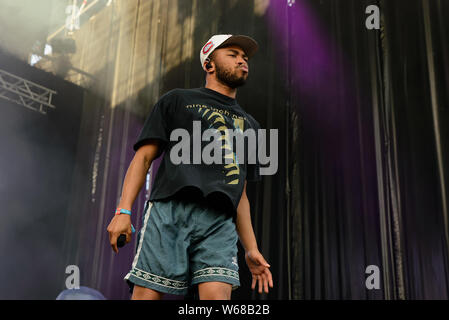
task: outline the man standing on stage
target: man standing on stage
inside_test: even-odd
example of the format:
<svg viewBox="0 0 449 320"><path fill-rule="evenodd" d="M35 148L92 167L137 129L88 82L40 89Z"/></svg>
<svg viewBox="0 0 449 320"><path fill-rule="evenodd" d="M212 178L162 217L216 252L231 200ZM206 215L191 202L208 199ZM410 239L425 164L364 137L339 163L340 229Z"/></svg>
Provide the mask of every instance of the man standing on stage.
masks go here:
<svg viewBox="0 0 449 320"><path fill-rule="evenodd" d="M133 147L136 152L125 177L121 198L116 214L107 229L113 250L118 253L117 240L121 234L126 234L126 244L131 240L132 230L130 209L144 183L152 161L165 152L151 192L150 199L146 202L143 226L138 235L136 253L130 272L124 277L133 290L132 299L161 299L164 293L185 295L190 286L197 285L200 299L205 300L216 299L229 300L233 289L240 285L237 258L237 241L239 237L245 252L245 259L252 276L252 290L259 284L259 293L268 292L268 287L273 287L272 276L267 262L259 251L251 222L249 202L246 193L246 181L260 181L259 164L240 161L233 149L233 144L224 133L228 130L258 130L260 126L257 121L240 107L236 100L237 88L245 84L249 72L248 61L258 49L257 43L248 36L214 35L202 48L200 54L201 65L206 73L206 87L194 89L174 89L162 96L147 119L137 142ZM188 133L187 138L195 139L207 129L220 133L221 148L226 161L218 163L207 163L195 161L172 161L178 154L179 143L173 140L173 132L180 129ZM195 147L195 141L192 148L183 146L182 151L187 153L187 160L204 157L204 151ZM202 140L196 145L203 146L207 143Z"/></svg>

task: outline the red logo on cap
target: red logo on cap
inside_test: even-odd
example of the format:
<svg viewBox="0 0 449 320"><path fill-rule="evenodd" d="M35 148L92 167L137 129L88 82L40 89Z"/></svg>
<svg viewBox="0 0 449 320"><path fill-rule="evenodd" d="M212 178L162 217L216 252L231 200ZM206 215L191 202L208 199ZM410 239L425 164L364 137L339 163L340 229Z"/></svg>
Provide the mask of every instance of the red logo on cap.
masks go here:
<svg viewBox="0 0 449 320"><path fill-rule="evenodd" d="M203 48L203 54L207 54L213 47L214 45L212 41L208 42Z"/></svg>

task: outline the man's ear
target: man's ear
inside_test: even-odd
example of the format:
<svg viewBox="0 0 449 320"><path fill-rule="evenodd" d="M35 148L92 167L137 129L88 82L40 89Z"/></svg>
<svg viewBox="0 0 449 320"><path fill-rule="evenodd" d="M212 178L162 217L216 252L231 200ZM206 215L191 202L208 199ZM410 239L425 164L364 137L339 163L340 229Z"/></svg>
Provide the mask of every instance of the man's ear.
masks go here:
<svg viewBox="0 0 449 320"><path fill-rule="evenodd" d="M204 70L207 72L209 72L210 69L214 67L211 64L211 63L210 59L206 59L205 61Z"/></svg>

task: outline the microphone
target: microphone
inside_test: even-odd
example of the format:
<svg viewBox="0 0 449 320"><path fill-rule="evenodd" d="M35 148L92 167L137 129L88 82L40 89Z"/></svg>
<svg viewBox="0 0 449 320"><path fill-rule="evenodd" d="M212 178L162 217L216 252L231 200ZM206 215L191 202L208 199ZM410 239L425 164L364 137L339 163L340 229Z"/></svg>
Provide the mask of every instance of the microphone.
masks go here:
<svg viewBox="0 0 449 320"><path fill-rule="evenodd" d="M123 247L126 243L126 234L122 234L118 237L117 242L117 247L119 248ZM132 233L135 233L135 229L133 225L131 225L132 229Z"/></svg>
<svg viewBox="0 0 449 320"><path fill-rule="evenodd" d="M117 247L119 248L123 247L126 243L126 236L125 234L122 234L118 237L117 242Z"/></svg>

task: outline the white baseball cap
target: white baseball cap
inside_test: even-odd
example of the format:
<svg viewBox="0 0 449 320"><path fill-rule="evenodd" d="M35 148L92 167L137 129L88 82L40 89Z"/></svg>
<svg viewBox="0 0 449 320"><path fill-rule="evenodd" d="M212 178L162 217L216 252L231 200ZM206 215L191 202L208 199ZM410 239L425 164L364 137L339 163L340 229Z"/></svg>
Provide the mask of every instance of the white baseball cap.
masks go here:
<svg viewBox="0 0 449 320"><path fill-rule="evenodd" d="M226 45L234 44L240 46L250 59L258 50L258 45L256 41L250 37L242 35L220 34L222 35L215 35L211 37L201 49L200 54L200 59L202 68L204 66L204 62L214 50Z"/></svg>

